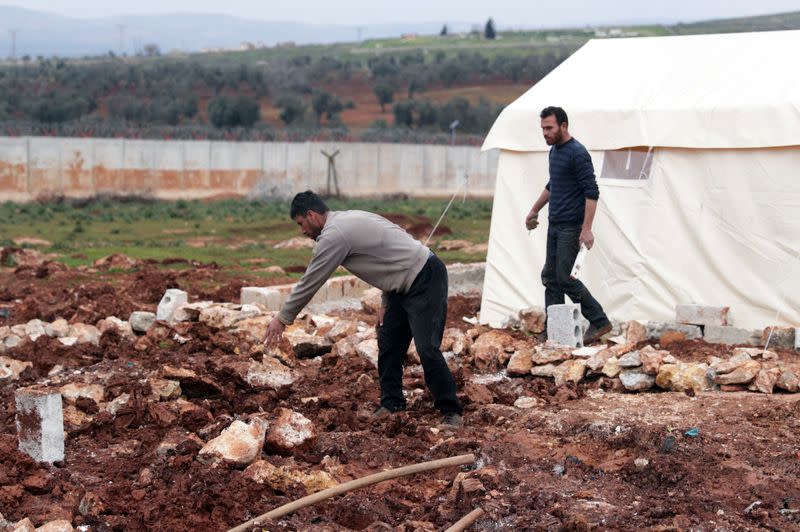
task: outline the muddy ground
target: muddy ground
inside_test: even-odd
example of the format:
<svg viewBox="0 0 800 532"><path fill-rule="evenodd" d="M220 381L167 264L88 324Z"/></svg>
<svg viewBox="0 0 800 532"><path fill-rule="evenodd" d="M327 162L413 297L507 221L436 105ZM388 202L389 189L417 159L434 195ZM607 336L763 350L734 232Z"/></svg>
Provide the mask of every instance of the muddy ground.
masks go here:
<svg viewBox="0 0 800 532"><path fill-rule="evenodd" d="M330 355L295 362L301 379L288 390L255 392L213 365L214 358L248 351L241 339L195 322L186 333L188 343L157 342L143 352L110 330L96 347L85 343L68 349L45 336L4 354L35 363L17 382L0 384L0 512L12 523L28 516L36 526L59 517L95 530L224 530L306 494L301 484L290 484L279 490L245 479L240 469L204 465L196 459L200 445L187 440L163 458L155 450L170 430L180 426L208 441L238 417L283 406L301 413L313 421L319 436L312 446L289 457L262 453L271 464L307 471L327 471L340 483L388 468L466 453L476 453L479 462L474 467L446 469L382 483L301 510L263 528L273 530L442 530L479 505L488 513L473 526L473 530L787 530L800 529L800 406L797 395L707 392L691 396L672 392L635 394L616 392L604 378L556 389L551 379L478 374L468 357L452 361L465 409L465 427L453 433L437 429L438 418L418 367L408 366L404 382L410 396L408 411L377 422L368 415L378 404L377 371L367 360ZM113 314L125 318L132 309L153 310L164 289L177 286L189 290L194 298L235 302L239 290L209 266L195 265L176 273L152 266L115 274L112 282L92 283L93 275L72 270L47 272L5 269L0 274L0 303L10 314L0 325L59 317L88 322ZM78 404L93 420L68 431L65 462L50 466L37 464L16 450L13 389L46 380L56 363L79 379L101 376L108 396L128 393L133 399L114 416L97 412L92 404ZM147 399L144 378L166 365L189 368L217 382L222 393L195 390L186 398L192 406L175 413ZM732 348L689 341L669 346L680 359L727 356ZM480 306L478 296L452 298L448 325L468 329L461 316L473 316ZM513 405L520 396L534 397L536 406L525 410ZM374 324L374 316L348 309L343 315Z"/></svg>
<svg viewBox="0 0 800 532"><path fill-rule="evenodd" d="M135 310L153 311L168 288L179 288L189 292L191 301L239 302L241 286L266 286L296 282L293 278L283 275L268 277L258 276L243 267L235 276L214 263L203 264L175 258L158 261L137 261L134 267L122 271L106 268L69 268L60 263L49 261L37 266L21 266L14 268L0 268L0 326L24 323L35 318L51 321L60 317L72 322L94 323L108 316L117 316L124 320Z"/></svg>

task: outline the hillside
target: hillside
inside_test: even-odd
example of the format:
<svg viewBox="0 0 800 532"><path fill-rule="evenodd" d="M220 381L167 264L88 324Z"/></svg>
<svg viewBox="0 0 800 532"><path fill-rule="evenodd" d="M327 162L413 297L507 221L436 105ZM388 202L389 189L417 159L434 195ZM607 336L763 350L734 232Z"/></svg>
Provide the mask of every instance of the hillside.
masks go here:
<svg viewBox="0 0 800 532"><path fill-rule="evenodd" d="M795 12L749 17L722 19L686 24L678 24L669 27L673 34L721 33L727 33L782 30L793 30L800 29L800 11Z"/></svg>
<svg viewBox="0 0 800 532"><path fill-rule="evenodd" d="M369 39L362 42L327 45L265 47L247 50L163 56L157 47L147 49L149 56L29 60L0 67L0 135L126 136L139 138L288 139L331 138L368 141L450 142L449 125L459 119L457 141L477 144L501 110L590 39L800 28L800 12L686 24L504 32L489 40L480 32L439 35L411 35L401 39Z"/></svg>
<svg viewBox="0 0 800 532"><path fill-rule="evenodd" d="M0 52L6 56L6 30L17 29L17 56L51 56L76 57L105 54L112 50L115 54L134 54L149 43L156 43L163 51L180 50L198 52L204 49L221 48L238 49L243 42L262 43L269 46L288 41L311 44L352 41L357 39L360 31L361 38L385 38L406 33L432 33L440 31L441 22L418 23L373 24L357 28L352 25L317 24L249 19L229 15L179 12L162 15L119 16L87 19L76 18L18 7L0 5L0 29L3 39ZM469 22L455 22L452 26L460 31L469 28Z"/></svg>

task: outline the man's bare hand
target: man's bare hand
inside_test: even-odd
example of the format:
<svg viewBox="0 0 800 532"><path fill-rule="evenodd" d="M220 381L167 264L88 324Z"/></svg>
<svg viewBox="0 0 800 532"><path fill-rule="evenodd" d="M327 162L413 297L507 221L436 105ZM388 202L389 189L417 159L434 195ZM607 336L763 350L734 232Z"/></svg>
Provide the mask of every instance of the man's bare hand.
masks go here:
<svg viewBox="0 0 800 532"><path fill-rule="evenodd" d="M538 225L538 212L530 211L526 217L525 222L526 229L531 230L535 229Z"/></svg>
<svg viewBox="0 0 800 532"><path fill-rule="evenodd" d="M591 229L583 228L579 237L579 243L586 245L587 249L591 249L594 243L594 237Z"/></svg>
<svg viewBox="0 0 800 532"><path fill-rule="evenodd" d="M385 309L386 308L382 307L378 309L377 314L376 330L377 330L383 325L383 321L385 312Z"/></svg>
<svg viewBox="0 0 800 532"><path fill-rule="evenodd" d="M285 325L276 317L271 320L267 328L263 341L267 346L273 346L277 344L280 340L285 329Z"/></svg>

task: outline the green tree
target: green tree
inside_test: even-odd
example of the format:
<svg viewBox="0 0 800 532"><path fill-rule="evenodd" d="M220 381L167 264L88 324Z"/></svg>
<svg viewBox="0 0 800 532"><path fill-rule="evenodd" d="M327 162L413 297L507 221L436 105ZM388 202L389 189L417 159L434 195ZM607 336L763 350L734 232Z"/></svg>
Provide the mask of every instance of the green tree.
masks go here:
<svg viewBox="0 0 800 532"><path fill-rule="evenodd" d="M330 103L326 111L326 116L329 121L336 120L340 119L340 114L343 109L348 108L353 108L354 104L352 101L345 104L338 98L334 97Z"/></svg>
<svg viewBox="0 0 800 532"><path fill-rule="evenodd" d="M306 110L306 105L301 98L290 94L286 94L278 98L276 102L276 106L281 109L279 116L282 121L287 125L298 123L303 121Z"/></svg>
<svg viewBox="0 0 800 532"><path fill-rule="evenodd" d="M486 39L492 40L496 38L496 34L493 19L489 18L485 26L484 35Z"/></svg>
<svg viewBox="0 0 800 532"><path fill-rule="evenodd" d="M378 56L380 57L370 59L369 66L373 77L378 78L395 78L399 73L399 69L396 63L396 58L393 56Z"/></svg>
<svg viewBox="0 0 800 532"><path fill-rule="evenodd" d="M425 101L417 106L418 114L417 122L418 121L418 126L425 127L436 126L438 119L438 109L431 102Z"/></svg>
<svg viewBox="0 0 800 532"><path fill-rule="evenodd" d="M312 106L316 119L317 123L319 123L323 114L327 116L328 120L332 120L338 116L345 106L338 97L326 91L315 91L312 95Z"/></svg>
<svg viewBox="0 0 800 532"><path fill-rule="evenodd" d="M197 114L199 105L197 95L194 94L185 99L183 103L182 113L186 118L190 119L194 118Z"/></svg>
<svg viewBox="0 0 800 532"><path fill-rule="evenodd" d="M158 45L154 43L149 43L144 45L143 50L145 56L150 57L156 57L161 55L160 49Z"/></svg>
<svg viewBox="0 0 800 532"><path fill-rule="evenodd" d="M438 73L444 87L449 88L458 82L467 80L469 76L468 70L456 59L451 59L440 68Z"/></svg>
<svg viewBox="0 0 800 532"><path fill-rule="evenodd" d="M28 115L39 122L46 123L59 123L77 119L86 114L90 111L90 104L88 100L84 98L72 96L66 96L51 94L43 98L36 100L29 106Z"/></svg>
<svg viewBox="0 0 800 532"><path fill-rule="evenodd" d="M448 29L447 24L444 24L440 32L440 36L442 37L446 37L448 34Z"/></svg>
<svg viewBox="0 0 800 532"><path fill-rule="evenodd" d="M408 83L407 90L407 99L413 99L415 94L415 93L423 91L427 88L427 78L425 73L421 70L412 74Z"/></svg>
<svg viewBox="0 0 800 532"><path fill-rule="evenodd" d="M385 104L392 103L394 99L394 88L387 83L381 82L376 84L374 88L374 92L376 96L381 107L381 113L385 113Z"/></svg>
<svg viewBox="0 0 800 532"><path fill-rule="evenodd" d="M209 102L208 109L209 118L212 124L217 128L228 127L240 127L251 128L260 118L260 108L258 102L245 95L241 95L235 99L224 96L216 97Z"/></svg>
<svg viewBox="0 0 800 532"><path fill-rule="evenodd" d="M140 99L132 95L120 94L110 99L108 103L109 115L113 118L127 122L144 123L148 121L150 117L150 110L146 104Z"/></svg>
<svg viewBox="0 0 800 532"><path fill-rule="evenodd" d="M164 118L167 124L174 126L178 125L180 122L182 114L181 111L181 107L179 103L175 101L168 103L164 110Z"/></svg>
<svg viewBox="0 0 800 532"><path fill-rule="evenodd" d="M245 95L241 95L236 99L234 108L238 119L238 125L248 128L251 127L260 120L260 107L257 101Z"/></svg>
<svg viewBox="0 0 800 532"><path fill-rule="evenodd" d="M410 127L413 125L414 117L415 102L412 100L406 100L395 103L393 107L393 112L395 119L395 126L401 126Z"/></svg>
<svg viewBox="0 0 800 532"><path fill-rule="evenodd" d="M460 123L459 129L464 132L472 132L473 128L473 123L470 103L466 98L460 97L455 97L440 107L438 111L438 116L439 126L442 131L449 131L449 126L454 120L458 119Z"/></svg>
<svg viewBox="0 0 800 532"><path fill-rule="evenodd" d="M216 127L219 128L226 127L231 119L232 110L229 99L227 97L221 96L210 100L207 109L210 122Z"/></svg>

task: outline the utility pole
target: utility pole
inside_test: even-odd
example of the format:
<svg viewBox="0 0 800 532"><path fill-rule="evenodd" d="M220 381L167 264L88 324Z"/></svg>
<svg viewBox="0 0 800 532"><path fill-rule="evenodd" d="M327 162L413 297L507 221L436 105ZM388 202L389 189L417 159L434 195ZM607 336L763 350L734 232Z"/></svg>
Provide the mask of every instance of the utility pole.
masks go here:
<svg viewBox="0 0 800 532"><path fill-rule="evenodd" d="M450 124L449 128L451 131L451 146L455 146L455 142L456 128L460 125L460 121L456 119Z"/></svg>
<svg viewBox="0 0 800 532"><path fill-rule="evenodd" d="M14 29L9 30L11 38L11 47L10 58L14 63L16 60L16 39L18 30Z"/></svg>
<svg viewBox="0 0 800 532"><path fill-rule="evenodd" d="M124 54L125 32L126 26L122 24L117 24L117 27L119 31L119 50L120 56Z"/></svg>

